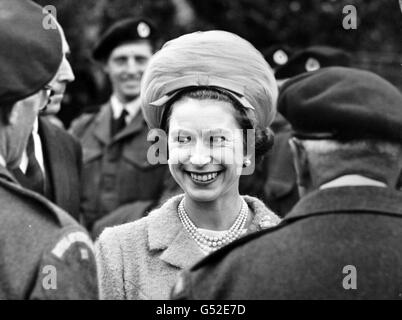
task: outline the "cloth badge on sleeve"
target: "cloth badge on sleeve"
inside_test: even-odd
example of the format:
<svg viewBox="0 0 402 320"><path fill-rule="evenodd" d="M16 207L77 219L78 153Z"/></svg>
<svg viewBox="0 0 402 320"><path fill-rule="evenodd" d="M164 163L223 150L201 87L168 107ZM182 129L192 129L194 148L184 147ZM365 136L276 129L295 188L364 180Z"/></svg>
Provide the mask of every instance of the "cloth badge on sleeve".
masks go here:
<svg viewBox="0 0 402 320"><path fill-rule="evenodd" d="M92 241L87 234L81 231L77 231L69 234L63 237L56 245L53 249L51 253L62 260L63 256L68 249L73 245L77 243L83 243L94 252L94 249ZM88 256L88 252L83 252L81 249L80 253L83 260L87 260L89 255Z"/></svg>

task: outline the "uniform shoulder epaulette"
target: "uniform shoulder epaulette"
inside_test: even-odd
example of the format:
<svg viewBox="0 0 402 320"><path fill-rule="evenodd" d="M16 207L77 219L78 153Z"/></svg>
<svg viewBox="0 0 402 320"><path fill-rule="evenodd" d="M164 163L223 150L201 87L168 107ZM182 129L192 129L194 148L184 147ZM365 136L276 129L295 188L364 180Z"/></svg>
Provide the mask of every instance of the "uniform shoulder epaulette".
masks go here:
<svg viewBox="0 0 402 320"><path fill-rule="evenodd" d="M38 194L34 192L15 183L8 181L4 179L0 179L0 185L17 196L24 197L32 201L34 201L41 206L45 208L49 215L54 219L55 223L62 227L73 223L73 218L69 217L69 215L45 198Z"/></svg>

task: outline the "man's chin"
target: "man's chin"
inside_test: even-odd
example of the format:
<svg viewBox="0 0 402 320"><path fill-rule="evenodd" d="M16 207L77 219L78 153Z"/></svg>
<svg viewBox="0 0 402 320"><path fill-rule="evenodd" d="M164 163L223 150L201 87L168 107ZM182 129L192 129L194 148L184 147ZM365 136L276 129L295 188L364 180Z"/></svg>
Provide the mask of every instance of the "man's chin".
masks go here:
<svg viewBox="0 0 402 320"><path fill-rule="evenodd" d="M140 91L138 90L127 90L123 92L123 95L127 101L135 100L135 99L139 97L140 93Z"/></svg>

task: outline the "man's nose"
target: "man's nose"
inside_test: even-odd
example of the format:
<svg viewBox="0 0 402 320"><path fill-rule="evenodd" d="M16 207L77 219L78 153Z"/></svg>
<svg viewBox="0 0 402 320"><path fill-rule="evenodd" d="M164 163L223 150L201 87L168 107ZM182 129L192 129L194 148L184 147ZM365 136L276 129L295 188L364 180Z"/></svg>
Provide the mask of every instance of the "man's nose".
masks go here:
<svg viewBox="0 0 402 320"><path fill-rule="evenodd" d="M71 82L75 80L75 77L72 68L70 64L66 58L63 58L63 61L60 67L60 70L58 80L64 82Z"/></svg>
<svg viewBox="0 0 402 320"><path fill-rule="evenodd" d="M140 71L140 70L139 66L137 62L134 58L129 58L127 64L127 72L134 74Z"/></svg>

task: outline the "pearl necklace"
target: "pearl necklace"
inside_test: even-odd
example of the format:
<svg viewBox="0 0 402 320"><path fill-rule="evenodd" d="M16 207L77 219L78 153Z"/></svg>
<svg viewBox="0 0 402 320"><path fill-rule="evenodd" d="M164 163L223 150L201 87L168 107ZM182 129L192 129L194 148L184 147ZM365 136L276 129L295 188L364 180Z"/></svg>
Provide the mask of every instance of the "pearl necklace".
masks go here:
<svg viewBox="0 0 402 320"><path fill-rule="evenodd" d="M178 215L183 225L186 230L199 246L204 249L207 248L208 251L214 251L235 240L240 236L244 228L247 221L248 215L248 206L246 202L242 198L242 206L239 214L235 221L229 230L228 230L222 235L217 237L213 237L209 236L198 230L198 229L191 220L185 210L184 205L184 197L179 204L178 209Z"/></svg>

